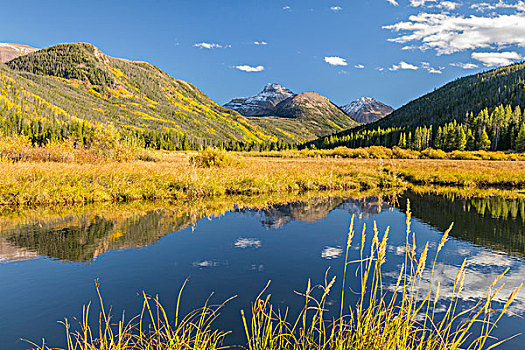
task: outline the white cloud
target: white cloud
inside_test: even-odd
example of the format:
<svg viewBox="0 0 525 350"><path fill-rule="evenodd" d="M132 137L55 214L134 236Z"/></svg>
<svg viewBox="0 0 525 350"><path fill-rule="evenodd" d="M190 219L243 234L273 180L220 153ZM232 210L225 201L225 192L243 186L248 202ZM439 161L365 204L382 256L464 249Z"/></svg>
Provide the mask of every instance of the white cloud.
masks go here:
<svg viewBox="0 0 525 350"><path fill-rule="evenodd" d="M235 66L236 69L246 72L259 72L264 71L264 66L260 65L258 66L240 65L239 66Z"/></svg>
<svg viewBox="0 0 525 350"><path fill-rule="evenodd" d="M522 56L516 52L472 52L472 58L481 62L487 67L502 66L509 65L516 61L521 60Z"/></svg>
<svg viewBox="0 0 525 350"><path fill-rule="evenodd" d="M289 6L285 6L281 9L285 10L289 10L292 8Z"/></svg>
<svg viewBox="0 0 525 350"><path fill-rule="evenodd" d="M205 268L210 267L215 267L219 265L218 262L210 260L205 260L203 261L198 261L193 263L192 265L195 267Z"/></svg>
<svg viewBox="0 0 525 350"><path fill-rule="evenodd" d="M435 2L438 0L410 0L410 5L413 7L419 7L424 6L429 2Z"/></svg>
<svg viewBox="0 0 525 350"><path fill-rule="evenodd" d="M341 11L343 8L339 6L333 6L329 8L333 11Z"/></svg>
<svg viewBox="0 0 525 350"><path fill-rule="evenodd" d="M426 0L410 0L410 6L415 7L420 7L439 8L449 10L453 10L457 8L460 4L452 1L448 1Z"/></svg>
<svg viewBox="0 0 525 350"><path fill-rule="evenodd" d="M385 0L394 6L398 6L399 5L397 1L395 0Z"/></svg>
<svg viewBox="0 0 525 350"><path fill-rule="evenodd" d="M455 2L449 1L441 1L440 3L436 5L436 7L441 8L448 10L455 10L460 4Z"/></svg>
<svg viewBox="0 0 525 350"><path fill-rule="evenodd" d="M329 57L325 57L324 60L327 63L334 66L347 66L348 64L346 61L346 59L339 57L335 56L331 56Z"/></svg>
<svg viewBox="0 0 525 350"><path fill-rule="evenodd" d="M515 3L510 4L503 1L504 0L500 0L496 3L480 3L471 5L471 8L482 12L491 10L502 9L515 9L519 11L525 11L525 2L523 1L519 1Z"/></svg>
<svg viewBox="0 0 525 350"><path fill-rule="evenodd" d="M493 302L502 304L506 302L509 294L522 284L525 271L525 266L516 262L512 257L494 252L483 251L477 252L472 250L467 253L469 257L465 269L465 276L461 293L457 296L454 285L458 286L455 280L459 267L445 261L437 262L433 275L428 268L423 274L419 291L428 291L430 284L435 292L439 283L440 287L438 304L447 305L451 299L457 297L466 304L458 303L458 312L466 310L479 300L486 299L489 286L507 267L511 269L492 290L502 287L501 291L495 295ZM521 315L525 314L525 291L521 290L516 296L508 311ZM391 279L390 284L387 288L395 291L395 283L399 274L398 269L402 266L398 265L392 270L383 274ZM426 297L426 293L419 293L418 298L422 299ZM389 251L393 251L396 247L389 247Z"/></svg>
<svg viewBox="0 0 525 350"><path fill-rule="evenodd" d="M361 64L358 64L354 66L356 69L364 69L365 67L365 66Z"/></svg>
<svg viewBox="0 0 525 350"><path fill-rule="evenodd" d="M390 71L405 70L418 70L419 68L419 67L409 63L402 61L400 63L389 68Z"/></svg>
<svg viewBox="0 0 525 350"><path fill-rule="evenodd" d="M261 45L263 46L268 44L267 42L263 41L254 41L253 44L256 45Z"/></svg>
<svg viewBox="0 0 525 350"><path fill-rule="evenodd" d="M193 45L195 47L208 49L219 48L228 48L232 46L230 45L223 45L215 43L211 43L201 42L202 43L197 43Z"/></svg>
<svg viewBox="0 0 525 350"><path fill-rule="evenodd" d="M525 13L517 13L508 15L478 16L463 16L444 13L437 14L431 13L420 13L416 15L410 16L408 21L396 23L382 28L404 33L399 36L388 41L404 44L415 43L404 47L405 49L416 48L423 50L434 49L439 55L480 48L503 47L511 45L525 46Z"/></svg>
<svg viewBox="0 0 525 350"><path fill-rule="evenodd" d="M478 65L471 63L463 63L459 62L457 63L451 63L450 65L452 66L461 68L466 69L473 69L478 68Z"/></svg>
<svg viewBox="0 0 525 350"><path fill-rule="evenodd" d="M422 68L426 70L430 73L433 74L442 74L442 70L445 68L443 67L436 68L431 66L430 63L426 62L422 62L421 65Z"/></svg>

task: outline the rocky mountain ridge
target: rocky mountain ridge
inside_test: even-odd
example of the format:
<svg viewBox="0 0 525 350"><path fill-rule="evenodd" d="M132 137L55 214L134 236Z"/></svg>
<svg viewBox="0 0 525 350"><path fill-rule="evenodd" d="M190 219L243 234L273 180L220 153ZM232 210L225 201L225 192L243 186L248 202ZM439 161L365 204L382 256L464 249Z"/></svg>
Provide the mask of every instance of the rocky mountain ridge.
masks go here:
<svg viewBox="0 0 525 350"><path fill-rule="evenodd" d="M269 83L264 87L263 91L256 95L251 97L241 98L236 98L224 105L224 107L235 110L245 116L262 116L271 115L274 108L282 101L295 95L292 91L281 85L273 83Z"/></svg>
<svg viewBox="0 0 525 350"><path fill-rule="evenodd" d="M365 124L372 123L379 120L392 113L395 110L391 107L370 97L362 97L350 103L340 107L344 112L354 120L359 123Z"/></svg>
<svg viewBox="0 0 525 350"><path fill-rule="evenodd" d="M307 109L314 110L318 109L314 113L324 113L318 108L314 108L313 104L324 105L325 112L344 119L336 109L339 109L351 119L356 122L365 124L374 122L392 113L393 108L382 103L370 97L363 97L344 106L338 107L327 98L314 92L308 92L299 94L295 94L289 89L279 84L268 83L260 93L252 97L240 98L235 98L223 106L234 110L247 117L279 117L288 118L307 117L305 113ZM299 105L306 104L302 107Z"/></svg>

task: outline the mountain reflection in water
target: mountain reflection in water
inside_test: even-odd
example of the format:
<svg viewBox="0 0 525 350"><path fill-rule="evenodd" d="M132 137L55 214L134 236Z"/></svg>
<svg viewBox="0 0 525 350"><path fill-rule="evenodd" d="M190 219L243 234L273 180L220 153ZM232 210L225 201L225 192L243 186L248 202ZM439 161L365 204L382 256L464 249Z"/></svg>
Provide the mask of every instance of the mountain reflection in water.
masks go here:
<svg viewBox="0 0 525 350"><path fill-rule="evenodd" d="M230 206L221 211L216 208L156 208L143 211L131 212L124 211L117 214L91 212L80 214L71 214L61 217L25 218L17 220L0 218L0 261L24 260L42 256L79 263L86 263L95 259L101 254L109 250L141 247L155 242L169 233L176 232L192 226L205 217L222 215L227 211L244 213L254 215L266 229L278 229L294 221L311 223L322 219L335 209L344 210L361 218L369 218L385 210L397 207L405 212L407 200L411 201L413 217L419 219L441 231L446 230L452 221L454 224L453 236L479 245L488 247L520 257L525 256L525 200L520 199L484 198L468 199L430 195L421 195L408 192L398 197L386 197L376 196L354 199L336 197L318 198L282 204L276 204L258 208Z"/></svg>
<svg viewBox="0 0 525 350"><path fill-rule="evenodd" d="M445 310L458 268L467 258L467 272L458 307L465 310L484 297L492 280L508 268L505 284L494 305L503 303L511 291L525 280L525 242L525 201L494 198L468 199L408 193L381 195L371 193L357 197L337 195L311 195L293 199L228 198L177 204L139 203L118 206L75 208L56 211L48 210L0 214L0 278L4 282L0 291L0 313L7 316L0 320L0 349L25 350L26 346L16 341L21 337L33 340L46 337L49 344L61 346L64 334L55 321L77 315L82 305L95 298L91 281L101 278L104 296L119 311L126 310L126 316L140 312L137 295L143 291L163 297L168 308L174 305L174 296L186 278L191 277L182 305L185 312L202 305L212 292L219 301L238 295L221 317L218 328L232 331L231 344L242 344L243 339L237 311L248 306L270 279L272 299L292 311L299 306L293 291L302 290L310 278L313 283L320 282L328 270L340 280L345 252L346 236L350 217L355 213L357 233L365 223L368 228L367 245L371 239L371 228L375 221L381 233L390 225L387 260L383 267L385 288L391 288L395 283L405 255L405 206L410 199L413 216L412 228L416 235L418 254L429 241L429 260L434 255L443 231L455 221L452 237L441 252L432 281L441 285L438 309ZM501 339L519 333L525 326L521 319L505 317L495 335ZM509 310L521 316L525 315L525 292L520 292ZM504 347L514 350L523 348L524 340L516 337ZM340 289L336 284L327 303L337 306ZM356 238L348 259L359 259L359 237ZM355 290L360 287L349 272L349 286ZM431 276L423 274L423 288L428 286ZM348 303L354 302L352 293L348 293ZM34 326L27 330L28 321Z"/></svg>

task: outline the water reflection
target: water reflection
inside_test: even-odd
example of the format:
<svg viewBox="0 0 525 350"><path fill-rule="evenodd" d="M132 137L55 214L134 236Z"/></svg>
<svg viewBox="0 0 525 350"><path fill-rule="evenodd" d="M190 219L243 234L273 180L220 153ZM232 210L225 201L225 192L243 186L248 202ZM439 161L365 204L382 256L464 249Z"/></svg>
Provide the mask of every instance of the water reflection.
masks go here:
<svg viewBox="0 0 525 350"><path fill-rule="evenodd" d="M320 220L336 209L347 211L361 219L370 217L394 207L406 210L407 199L411 201L413 216L442 231L446 230L451 222L455 223L453 236L479 245L488 247L519 257L525 256L525 199L480 198L469 199L430 195L422 195L408 192L400 196L373 196L361 198L316 197L284 204L273 204L260 207L239 206L230 201L214 206L205 205L168 208L122 208L118 210L92 211L85 213L72 213L64 216L9 218L0 218L0 262L17 261L43 256L80 263L90 262L108 250L141 247L155 242L169 233L179 231L192 226L205 217L220 216L229 211L253 215L266 229L279 229L294 221L312 223ZM235 246L239 248L260 247L262 242L254 238L240 237ZM338 247L326 247L321 255L328 259L338 258Z"/></svg>
<svg viewBox="0 0 525 350"><path fill-rule="evenodd" d="M95 209L82 213L71 213L64 216L53 215L48 218L33 215L19 218L0 218L0 262L18 261L42 256L79 263L86 263L94 260L106 251L120 249L141 247L155 242L169 233L176 232L192 226L205 217L221 216L228 212L248 213L255 216L266 229L278 229L293 221L312 223L323 218L338 207L363 217L369 217L389 206L381 196L376 196L353 199L329 196L323 198L315 197L302 199L283 204L234 204L236 199L232 199L217 203L187 203L178 206L156 207L160 204L151 204L152 208L143 208L134 206L130 208L106 209L101 212ZM260 247L261 242L254 238L242 237L234 245L239 248Z"/></svg>
<svg viewBox="0 0 525 350"><path fill-rule="evenodd" d="M398 201L400 208L406 210L407 199L411 200L413 216L427 223L441 231L445 231L453 221L454 223L453 236L483 246L489 247L506 253L521 257L525 256L525 199L508 199L492 197L486 198L473 198L469 199L427 194L423 195L407 192Z"/></svg>
<svg viewBox="0 0 525 350"><path fill-rule="evenodd" d="M203 217L194 213L176 212L169 210L152 210L141 214L131 215L127 217L110 217L97 214L72 215L50 220L40 219L33 221L19 223L3 231L0 237L0 244L3 248L0 252L0 261L19 260L42 255L61 260L66 260L74 262L88 262L94 260L101 254L109 250L144 246L157 240L169 232L180 230L190 226Z"/></svg>
<svg viewBox="0 0 525 350"><path fill-rule="evenodd" d="M248 213L256 216L263 226L269 229L278 229L293 221L298 221L312 223L322 219L335 209L342 209L357 214L360 218L369 217L379 213L383 210L389 208L389 204L395 197L391 195L386 196L372 196L361 198L353 198L349 199L341 197L317 198L310 199L309 201L297 201L284 204L278 204L262 209L253 209L245 208L238 211Z"/></svg>
<svg viewBox="0 0 525 350"><path fill-rule="evenodd" d="M6 263L0 265L0 313L8 316L0 320L0 345L9 344L6 349L26 349L15 340L21 337L32 339L50 338L50 343L59 345L64 333L55 322L66 317L77 316L82 304L97 299L91 288L93 279L102 278L106 298L113 301L116 310L125 310L128 315L141 311L137 294L144 290L165 297L167 306L174 305L174 294L187 277L191 276L185 310L200 306L213 291L219 302L239 293L219 328L235 330L239 325L238 310L248 306L271 278L271 297L282 306L298 306L293 290L302 290L309 278L314 282L322 281L329 266L331 273L341 276L348 223L352 213L356 215L358 228L365 223L370 228L376 220L381 232L391 225L385 278L386 285L394 282L405 255L405 211L407 199L411 201L418 247L423 248L424 242L430 241L432 257L443 231L454 221L453 239L449 241L437 262L434 283L440 282L441 304L451 295L456 273L464 258L468 258L468 269L461 301L464 307L485 296L488 284L507 268L511 268L497 302L503 302L510 292L525 280L524 247L525 221L523 200L504 201L495 198L467 199L410 193L382 195L371 193L355 197L340 195L312 195L299 198L228 198L202 202L171 204L154 203L53 212L35 212L0 215L0 260ZM499 337L512 336L525 326L521 319L508 319L499 330ZM525 293L521 291L510 310L518 314L525 315ZM524 341L516 339L507 349L521 349ZM336 305L339 292L335 286L329 303ZM358 251L355 246L351 251L351 259L357 258ZM232 343L242 343L241 338L233 338ZM28 321L35 325L27 331Z"/></svg>

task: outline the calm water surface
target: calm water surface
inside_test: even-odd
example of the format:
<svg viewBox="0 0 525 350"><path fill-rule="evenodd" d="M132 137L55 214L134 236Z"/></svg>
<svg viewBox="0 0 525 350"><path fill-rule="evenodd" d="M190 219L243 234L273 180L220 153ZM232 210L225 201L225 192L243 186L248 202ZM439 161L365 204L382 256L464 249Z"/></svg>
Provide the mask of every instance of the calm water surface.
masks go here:
<svg viewBox="0 0 525 350"><path fill-rule="evenodd" d="M506 269L511 268L499 301L504 301L512 289L525 282L525 202L496 199L453 200L438 196L405 195L386 201L376 197L360 199L330 198L273 206L264 210L240 209L229 210L222 215L207 216L218 210L194 209L176 210L168 209L142 210L131 214L109 210L46 216L0 217L0 350L15 350L31 348L19 338L40 342L45 336L47 344L63 346L63 328L57 321L82 315L82 305L96 300L94 280L99 278L105 302L119 315L124 309L129 316L140 313L142 291L152 295L158 294L166 307L173 310L178 291L185 279L190 278L183 297L183 312L202 306L212 292L214 302L221 302L232 296L238 295L224 310L215 327L234 331L227 342L241 345L244 339L240 327L240 309L249 309L252 301L271 279L269 291L274 304L291 307L292 311L302 305L302 299L293 292L304 290L309 278L318 283L323 282L326 270L340 278L342 274L343 254L348 226L352 214L356 214L358 229L364 224L371 228L375 221L382 232L390 225L390 230L385 283L392 284L404 256L406 198L411 200L414 219L412 229L417 235L419 248L428 240L434 251L444 230L454 221L453 239L448 242L438 261L435 279L440 282L443 300L449 295L459 265L468 258L468 270L460 307L466 308L482 297L493 278ZM510 337L525 330L525 293L521 291L511 309L515 316L504 317L495 335L501 338ZM501 349L525 349L525 335L507 342ZM338 291L334 288L329 302L338 310Z"/></svg>

